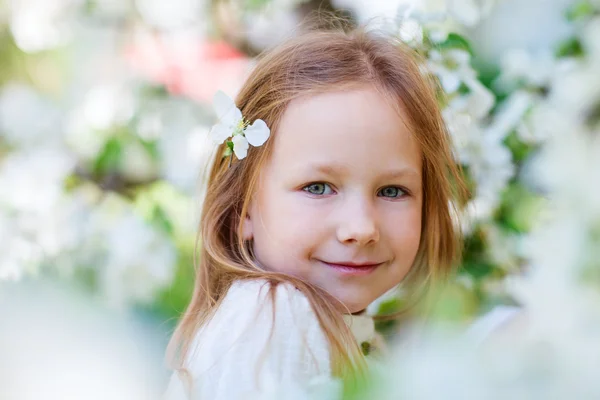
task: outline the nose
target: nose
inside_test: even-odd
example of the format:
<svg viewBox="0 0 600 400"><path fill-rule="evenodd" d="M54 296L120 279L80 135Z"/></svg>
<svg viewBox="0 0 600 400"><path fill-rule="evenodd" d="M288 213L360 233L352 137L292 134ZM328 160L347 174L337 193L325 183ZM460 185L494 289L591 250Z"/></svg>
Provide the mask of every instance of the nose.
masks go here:
<svg viewBox="0 0 600 400"><path fill-rule="evenodd" d="M344 210L340 214L340 220L337 230L337 238L341 243L348 244L354 244L362 246L368 245L379 241L379 230L376 215L373 204L365 199L350 199L341 206Z"/></svg>

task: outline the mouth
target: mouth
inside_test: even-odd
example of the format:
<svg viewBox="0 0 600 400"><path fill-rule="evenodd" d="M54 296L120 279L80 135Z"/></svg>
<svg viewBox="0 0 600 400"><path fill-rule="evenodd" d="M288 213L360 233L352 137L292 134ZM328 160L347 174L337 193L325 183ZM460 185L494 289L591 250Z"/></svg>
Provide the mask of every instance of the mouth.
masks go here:
<svg viewBox="0 0 600 400"><path fill-rule="evenodd" d="M321 262L325 265L345 275L353 275L358 276L367 275L374 271L378 267L385 263L364 263L338 262L333 263L322 261Z"/></svg>

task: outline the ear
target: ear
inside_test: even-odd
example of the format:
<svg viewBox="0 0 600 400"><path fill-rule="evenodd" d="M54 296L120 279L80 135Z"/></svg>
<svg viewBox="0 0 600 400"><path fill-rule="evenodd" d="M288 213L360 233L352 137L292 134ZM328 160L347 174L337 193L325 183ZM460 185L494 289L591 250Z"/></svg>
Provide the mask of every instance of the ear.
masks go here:
<svg viewBox="0 0 600 400"><path fill-rule="evenodd" d="M250 211L248 209L248 212L244 218L242 229L242 237L244 241L250 240L253 239L253 223L252 219L250 215Z"/></svg>

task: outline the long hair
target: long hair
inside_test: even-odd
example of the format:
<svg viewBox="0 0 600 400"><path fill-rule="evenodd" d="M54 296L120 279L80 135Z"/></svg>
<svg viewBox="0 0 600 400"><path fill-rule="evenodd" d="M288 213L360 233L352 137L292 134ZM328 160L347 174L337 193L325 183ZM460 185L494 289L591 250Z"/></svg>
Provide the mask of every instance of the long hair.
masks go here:
<svg viewBox="0 0 600 400"><path fill-rule="evenodd" d="M249 122L262 118L271 129L272 135L277 135L278 127L288 104L297 97L367 85L377 88L398 110L402 110L422 152L423 200L421 241L412 268L402 283L422 293L436 283L444 281L460 256L462 241L453 219L452 203L464 194L464 184L461 172L453 157L450 139L437 102L437 85L425 74L415 52L399 41L384 34L360 28L349 31L339 30L317 30L302 34L263 54L236 98L236 104ZM330 344L331 364L334 376L347 377L364 369L364 360L358 346L335 305L335 299L323 290L299 278L261 269L253 259L250 245L242 236L243 222L262 167L272 152L272 138L262 146L250 149L246 158L241 161L216 157L211 166L199 227L199 247L195 286L191 301L169 344L168 355L175 370L182 368L195 333L208 321L233 282L245 279L267 279L274 287L283 282L290 282L307 297ZM217 149L219 155L226 149L224 144Z"/></svg>

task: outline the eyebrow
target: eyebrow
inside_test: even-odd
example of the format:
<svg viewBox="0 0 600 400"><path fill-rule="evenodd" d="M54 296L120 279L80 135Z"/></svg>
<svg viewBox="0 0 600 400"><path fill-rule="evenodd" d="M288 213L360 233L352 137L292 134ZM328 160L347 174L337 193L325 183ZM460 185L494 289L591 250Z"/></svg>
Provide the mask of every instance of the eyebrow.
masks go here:
<svg viewBox="0 0 600 400"><path fill-rule="evenodd" d="M322 173L326 175L343 175L347 174L347 167L341 164L310 164L306 167L305 171L316 171ZM381 176L386 179L400 178L409 176L420 177L420 173L413 168L406 166L399 169L394 169L384 172Z"/></svg>

